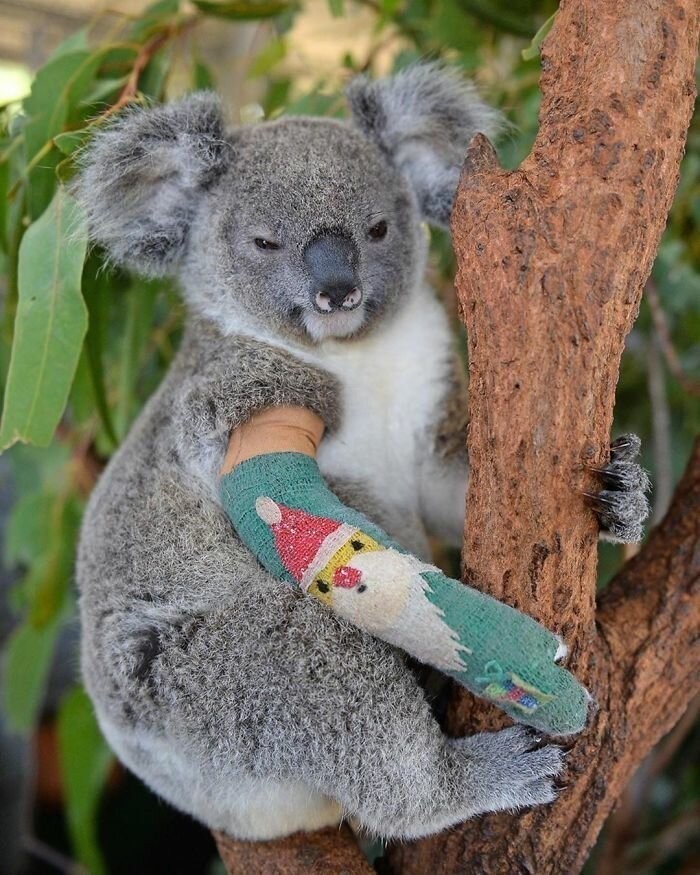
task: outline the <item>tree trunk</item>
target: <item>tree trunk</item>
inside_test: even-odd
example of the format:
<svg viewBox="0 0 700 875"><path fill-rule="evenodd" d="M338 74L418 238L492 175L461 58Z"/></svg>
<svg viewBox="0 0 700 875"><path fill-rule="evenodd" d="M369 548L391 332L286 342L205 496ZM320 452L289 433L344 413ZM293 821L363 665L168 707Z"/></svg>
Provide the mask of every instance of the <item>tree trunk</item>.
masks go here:
<svg viewBox="0 0 700 875"><path fill-rule="evenodd" d="M599 600L596 634L588 656L584 678L597 698L597 711L588 729L572 746L563 783L565 787L555 804L519 816L493 815L470 821L451 831L419 842L395 847L390 854L391 871L403 875L422 875L431 870L444 875L535 873L539 875L573 875L579 871L603 823L631 776L654 744L674 726L698 689L700 612L700 444L699 440L668 514L651 535L643 550L626 564ZM482 704L469 703L466 696L455 694L450 721L453 730L473 731L474 727L493 728L501 722L489 719Z"/></svg>
<svg viewBox="0 0 700 875"><path fill-rule="evenodd" d="M470 145L453 216L453 236L459 264L458 296L470 343L470 482L464 550L464 579L531 614L562 634L571 649L569 664L595 695L598 711L570 753L564 790L555 805L519 816L495 815L470 822L446 834L392 850L392 871L406 875L437 869L442 873L574 873L579 871L610 809L649 748L677 721L698 687L700 611L697 588L700 537L700 452L696 451L673 507L648 544L606 590L596 612L596 523L581 494L597 490L593 467L606 460L619 364L674 194L694 96L693 72L700 21L697 0L571 0L564 2L542 52L540 131L530 155L514 173L502 171L488 142L480 136ZM503 726L502 717L456 688L448 721L452 734Z"/></svg>
<svg viewBox="0 0 700 875"><path fill-rule="evenodd" d="M605 462L620 360L672 201L694 98L693 72L700 21L697 0L563 0L555 24L542 49L540 132L530 154L515 172L502 171L487 140L478 136L470 146L453 215L453 235L459 265L458 296L470 343L470 483L464 551L464 580L531 614L562 634L570 647L569 665L595 695L598 709L585 733L572 746L563 793L554 805L518 816L496 815L477 819L433 838L392 848L387 863L396 875L467 873L575 873L580 869L610 809L647 751L677 721L698 686L698 550L700 546L700 450L696 452L669 514L641 552L607 589L595 614L597 523L582 494L598 488L592 467ZM310 871L298 850L319 840L318 834L283 841L284 859L272 856L277 842L244 847L246 871L293 874ZM448 722L453 735L503 726L505 718L456 687ZM362 872L358 856L344 869L326 857L325 872ZM346 842L341 833L322 832L321 841ZM244 871L228 857L230 873Z"/></svg>

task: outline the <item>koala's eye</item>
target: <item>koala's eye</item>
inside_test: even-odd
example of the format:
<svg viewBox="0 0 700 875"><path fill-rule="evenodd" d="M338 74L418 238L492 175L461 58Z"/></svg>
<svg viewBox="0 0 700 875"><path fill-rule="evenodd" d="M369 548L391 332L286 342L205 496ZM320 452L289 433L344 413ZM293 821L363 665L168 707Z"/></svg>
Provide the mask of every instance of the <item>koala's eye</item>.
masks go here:
<svg viewBox="0 0 700 875"><path fill-rule="evenodd" d="M324 582L319 580L318 582L317 580L317 587L320 592L324 593L328 593L329 591L329 586L328 584Z"/></svg>
<svg viewBox="0 0 700 875"><path fill-rule="evenodd" d="M264 238L255 238L254 242L257 248L263 250L276 250L280 249L280 244L268 240Z"/></svg>
<svg viewBox="0 0 700 875"><path fill-rule="evenodd" d="M369 229L368 234L370 240L375 241L381 240L386 236L388 228L387 222L385 220L381 220Z"/></svg>

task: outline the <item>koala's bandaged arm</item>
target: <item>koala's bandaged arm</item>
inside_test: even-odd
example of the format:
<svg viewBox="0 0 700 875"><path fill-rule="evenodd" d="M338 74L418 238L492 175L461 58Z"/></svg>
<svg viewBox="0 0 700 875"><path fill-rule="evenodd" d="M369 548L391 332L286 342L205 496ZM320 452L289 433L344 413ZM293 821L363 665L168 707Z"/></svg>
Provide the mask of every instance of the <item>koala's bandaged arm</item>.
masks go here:
<svg viewBox="0 0 700 875"><path fill-rule="evenodd" d="M240 537L270 574L297 586L358 627L404 650L415 658L450 675L473 692L497 704L514 719L552 734L569 734L582 730L586 720L589 695L570 673L554 663L561 645L559 638L526 615L453 579L406 552L365 516L341 503L326 485L314 457L324 427L311 413L290 408L265 411L233 433L219 488L223 505Z"/></svg>

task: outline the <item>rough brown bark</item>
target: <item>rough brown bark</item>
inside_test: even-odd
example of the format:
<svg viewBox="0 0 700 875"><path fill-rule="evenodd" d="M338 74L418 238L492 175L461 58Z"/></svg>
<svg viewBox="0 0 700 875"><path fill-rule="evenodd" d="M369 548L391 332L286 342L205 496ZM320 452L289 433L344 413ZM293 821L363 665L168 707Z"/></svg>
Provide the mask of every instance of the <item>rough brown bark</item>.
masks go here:
<svg viewBox="0 0 700 875"><path fill-rule="evenodd" d="M543 51L542 102L539 133L530 155L515 172L502 171L488 142L479 136L470 146L453 215L453 234L459 263L458 294L470 343L470 461L472 469L465 534L464 578L560 631L571 646L570 664L595 695L599 710L570 755L564 791L555 805L519 817L493 816L470 822L453 831L391 852L392 871L406 875L428 872L438 859L440 873L577 873L607 814L648 749L675 723L698 687L700 612L698 593L700 458L697 450L673 508L644 549L622 572L595 608L596 524L581 495L596 488L594 474L586 467L605 461L620 359L672 200L694 98L693 72L699 27L697 0L570 0L564 3ZM455 690L449 721L453 733L500 726L502 721L463 691Z"/></svg>
<svg viewBox="0 0 700 875"><path fill-rule="evenodd" d="M542 52L540 132L529 156L515 172L502 171L488 142L478 137L470 147L453 216L454 241L459 263L458 292L470 349L470 458L472 469L464 550L464 578L559 630L571 646L570 664L595 695L600 709L570 755L566 790L555 805L514 818L502 815L483 818L431 839L392 849L388 862L395 873L526 873L572 875L580 868L608 812L642 757L679 717L698 685L698 505L700 460L697 452L671 511L645 547L607 591L595 617L596 523L581 494L597 487L589 467L605 461L620 359L673 197L694 95L693 71L700 21L697 0L565 0ZM339 848L340 834L325 831L270 844L219 843L229 872L292 873L314 871L304 862L308 847ZM503 725L496 712L456 689L449 722L454 733ZM325 872L364 871L341 866L362 865L356 852L351 865L321 855Z"/></svg>
<svg viewBox="0 0 700 875"><path fill-rule="evenodd" d="M564 782L566 788L553 806L529 812L521 816L495 815L468 822L455 830L415 844L395 848L391 854L392 872L424 874L430 867L443 875L450 873L525 873L571 875L579 871L603 823L626 783L654 744L678 721L700 686L700 446L699 440L667 516L651 535L643 550L624 566L599 601L595 641L591 650L586 678L597 699L597 711L587 732L573 745ZM481 705L468 717L468 704L460 697L451 717L455 730L463 719L470 725L485 722Z"/></svg>
<svg viewBox="0 0 700 875"><path fill-rule="evenodd" d="M265 842L249 842L235 840L221 833L215 833L218 850L229 875L305 875L371 875L373 871L359 849L349 828L345 825L340 828L327 828L311 833L298 833L287 838Z"/></svg>

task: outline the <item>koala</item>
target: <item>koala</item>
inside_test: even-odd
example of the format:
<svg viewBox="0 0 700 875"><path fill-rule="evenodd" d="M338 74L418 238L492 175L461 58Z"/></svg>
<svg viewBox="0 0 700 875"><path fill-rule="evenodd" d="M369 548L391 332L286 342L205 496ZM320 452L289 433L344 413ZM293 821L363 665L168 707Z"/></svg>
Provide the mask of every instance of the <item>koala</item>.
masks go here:
<svg viewBox="0 0 700 875"><path fill-rule="evenodd" d="M451 740L442 733L416 676L400 652L342 620L317 601L268 575L239 540L218 502L217 477L231 430L269 405L302 405L321 416L327 429L317 456L322 473L341 499L366 514L415 555L428 559L428 536L461 544L467 477L462 389L447 318L424 278L428 243L423 222L447 225L467 144L476 131L494 135L500 119L460 78L432 65L419 65L386 80L354 79L348 90L351 119L287 118L227 130L215 95L200 92L168 105L128 110L96 136L84 153L75 191L88 216L91 235L113 262L149 276L176 276L188 313L181 347L168 373L100 478L85 512L76 564L82 628L82 672L102 730L119 758L162 797L212 828L242 839L267 839L350 820L359 828L386 839L424 836L481 813L551 802L563 754L518 727ZM640 523L645 498L629 477L603 493L608 530L624 535ZM623 522L606 497L623 495Z"/></svg>

